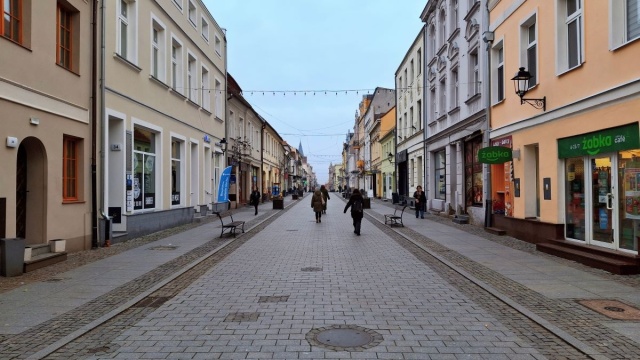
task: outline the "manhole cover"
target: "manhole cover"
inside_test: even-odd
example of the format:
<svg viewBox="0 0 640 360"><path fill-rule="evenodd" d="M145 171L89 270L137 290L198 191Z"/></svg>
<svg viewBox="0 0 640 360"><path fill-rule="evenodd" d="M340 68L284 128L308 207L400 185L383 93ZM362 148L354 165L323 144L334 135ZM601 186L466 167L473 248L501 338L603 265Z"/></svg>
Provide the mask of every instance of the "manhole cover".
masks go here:
<svg viewBox="0 0 640 360"><path fill-rule="evenodd" d="M301 269L301 271L306 272L316 272L321 271L324 269L320 267L305 267Z"/></svg>
<svg viewBox="0 0 640 360"><path fill-rule="evenodd" d="M634 307L617 300L581 300L579 303L601 314L613 319L622 320L633 320L637 321L640 320L640 309Z"/></svg>
<svg viewBox="0 0 640 360"><path fill-rule="evenodd" d="M318 346L337 351L360 351L377 346L381 343L383 339L382 335L370 329L353 325L336 325L336 326L314 329L307 333L306 338L308 342L312 345Z"/></svg>
<svg viewBox="0 0 640 360"><path fill-rule="evenodd" d="M288 229L285 231L293 232L298 231L298 229Z"/></svg>
<svg viewBox="0 0 640 360"><path fill-rule="evenodd" d="M157 246L149 248L149 250L174 250L178 248L177 246L167 245L160 245L162 246Z"/></svg>

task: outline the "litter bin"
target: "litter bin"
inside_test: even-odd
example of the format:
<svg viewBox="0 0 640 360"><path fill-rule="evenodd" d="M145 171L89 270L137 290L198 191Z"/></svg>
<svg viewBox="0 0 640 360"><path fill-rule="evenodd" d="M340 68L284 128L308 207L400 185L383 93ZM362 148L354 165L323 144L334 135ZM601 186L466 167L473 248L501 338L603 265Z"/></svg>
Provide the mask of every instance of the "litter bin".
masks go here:
<svg viewBox="0 0 640 360"><path fill-rule="evenodd" d="M0 276L9 277L18 276L23 274L24 261L25 241L23 238L5 238L0 240Z"/></svg>
<svg viewBox="0 0 640 360"><path fill-rule="evenodd" d="M371 199L367 197L365 198L363 198L363 208L366 209L371 209Z"/></svg>
<svg viewBox="0 0 640 360"><path fill-rule="evenodd" d="M392 203L395 204L399 203L399 194L394 192L392 194Z"/></svg>

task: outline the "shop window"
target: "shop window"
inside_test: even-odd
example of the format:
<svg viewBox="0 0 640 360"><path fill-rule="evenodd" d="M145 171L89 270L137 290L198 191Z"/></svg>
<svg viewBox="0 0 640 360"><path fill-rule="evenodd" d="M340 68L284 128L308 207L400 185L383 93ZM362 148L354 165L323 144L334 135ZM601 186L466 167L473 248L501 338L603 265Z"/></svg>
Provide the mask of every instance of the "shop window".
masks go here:
<svg viewBox="0 0 640 360"><path fill-rule="evenodd" d="M171 146L171 205L180 205L181 201L182 173L182 155L184 151L183 148L183 142L176 139L172 139Z"/></svg>
<svg viewBox="0 0 640 360"><path fill-rule="evenodd" d="M579 158L570 158L565 160L565 192L566 196L565 203L565 209L566 237L572 239L585 240L585 231L586 227L585 220L585 188L584 165L584 161L582 157Z"/></svg>
<svg viewBox="0 0 640 360"><path fill-rule="evenodd" d="M434 169L435 189L436 189L435 198L437 199L446 200L446 183L445 179L446 173L446 156L445 149L434 154L435 161L434 165Z"/></svg>
<svg viewBox="0 0 640 360"><path fill-rule="evenodd" d="M482 165L478 159L478 153L482 145L482 137L477 137L469 141L465 142L465 184L466 206L482 206L483 202L483 190Z"/></svg>
<svg viewBox="0 0 640 360"><path fill-rule="evenodd" d="M156 173L155 162L156 158L155 137L155 133L143 128L135 126L134 129L134 139L133 162L134 182L133 186L134 196L134 210L152 209L155 208L155 201L156 197L155 184Z"/></svg>

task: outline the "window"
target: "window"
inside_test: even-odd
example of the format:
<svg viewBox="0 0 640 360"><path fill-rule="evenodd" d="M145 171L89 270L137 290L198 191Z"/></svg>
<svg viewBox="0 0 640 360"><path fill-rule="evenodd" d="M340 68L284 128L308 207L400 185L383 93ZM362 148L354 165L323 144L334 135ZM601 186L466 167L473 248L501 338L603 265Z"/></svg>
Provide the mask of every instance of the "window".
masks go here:
<svg viewBox="0 0 640 360"><path fill-rule="evenodd" d="M452 78L451 90L451 94L452 108L457 108L459 105L459 78L458 69L457 67L453 69L451 74Z"/></svg>
<svg viewBox="0 0 640 360"><path fill-rule="evenodd" d="M182 47L180 43L175 39L172 39L171 62L172 62L171 69L171 73L172 77L171 86L173 90L183 94L182 87Z"/></svg>
<svg viewBox="0 0 640 360"><path fill-rule="evenodd" d="M409 114L409 125L411 128L411 129L410 133L412 134L415 132L417 132L417 127L415 126L414 119L414 108L412 107L410 107Z"/></svg>
<svg viewBox="0 0 640 360"><path fill-rule="evenodd" d="M56 63L65 68L71 70L73 65L72 50L72 42L73 28L72 21L73 13L68 9L59 4L57 5L57 14L56 18L57 26L56 46L57 50L56 55Z"/></svg>
<svg viewBox="0 0 640 360"><path fill-rule="evenodd" d="M155 78L161 81L166 81L165 76L166 71L165 68L165 51L166 43L164 26L156 19L152 19L151 40L151 49L152 53L151 60L151 75Z"/></svg>
<svg viewBox="0 0 640 360"><path fill-rule="evenodd" d="M534 15L521 24L521 44L523 44L522 48L524 49L520 59L522 65L532 76L529 82L529 86L532 87L536 85L538 81L537 76L537 38L536 19L536 15Z"/></svg>
<svg viewBox="0 0 640 360"><path fill-rule="evenodd" d="M577 67L582 63L583 51L583 38L582 34L583 30L582 17L582 0L560 0L557 4L558 6L557 11L559 19L558 24L558 39L557 43L558 65L558 70L561 72Z"/></svg>
<svg viewBox="0 0 640 360"><path fill-rule="evenodd" d="M189 0L188 15L189 20L194 27L197 27L197 9L193 1L191 0Z"/></svg>
<svg viewBox="0 0 640 360"><path fill-rule="evenodd" d="M416 60L417 66L417 74L419 75L421 74L422 66L422 51L423 50L419 49L417 51L417 62Z"/></svg>
<svg viewBox="0 0 640 360"><path fill-rule="evenodd" d="M440 13L440 20L439 18L440 26L440 37L439 42L440 40L439 46L441 47L445 45L447 36L446 31L446 17L445 12L443 9Z"/></svg>
<svg viewBox="0 0 640 360"><path fill-rule="evenodd" d="M445 162L446 157L445 150L438 151L434 155L435 164L434 165L435 197L437 199L446 200L446 184L445 180L446 172L446 160Z"/></svg>
<svg viewBox="0 0 640 360"><path fill-rule="evenodd" d="M413 83L414 77L414 62L413 58L410 62L410 66L409 70L410 70L409 74L409 78L411 82L412 83Z"/></svg>
<svg viewBox="0 0 640 360"><path fill-rule="evenodd" d="M174 5L176 5L176 7L182 11L183 7L183 0L173 0Z"/></svg>
<svg viewBox="0 0 640 360"><path fill-rule="evenodd" d="M77 138L68 136L64 136L63 141L63 171L62 175L63 191L62 190L63 197L63 201L75 201L79 200L79 194L78 189L79 183L78 179L79 173L78 169L79 163L79 152L81 140Z"/></svg>
<svg viewBox="0 0 640 360"><path fill-rule="evenodd" d="M483 170L478 158L478 153L482 146L482 137L479 136L465 142L465 155L465 182L466 204L468 206L482 206L483 202L483 180L482 176Z"/></svg>
<svg viewBox="0 0 640 360"><path fill-rule="evenodd" d="M152 209L155 208L155 184L156 172L155 161L156 157L155 138L156 134L148 130L138 126L134 126L133 166L134 178L133 188L134 210Z"/></svg>
<svg viewBox="0 0 640 360"><path fill-rule="evenodd" d="M223 95L222 88L222 84L216 78L215 83L214 91L215 105L215 116L221 119L222 117L222 107L223 107L222 103Z"/></svg>
<svg viewBox="0 0 640 360"><path fill-rule="evenodd" d="M210 88L209 71L204 67L202 67L201 72L201 77L202 99L202 106L205 110L210 111L211 109Z"/></svg>
<svg viewBox="0 0 640 360"><path fill-rule="evenodd" d="M188 54L187 75L187 86L188 90L187 91L188 99L196 103L198 102L197 95L198 91L196 61L195 57L191 54Z"/></svg>
<svg viewBox="0 0 640 360"><path fill-rule="evenodd" d="M418 100L417 103L416 108L417 106L417 119L416 128L420 130L423 128L422 115L422 105L421 100Z"/></svg>
<svg viewBox="0 0 640 360"><path fill-rule="evenodd" d="M435 58L437 50L436 45L436 33L435 26L432 24L430 28L429 35L429 47L431 47L427 50L431 53L428 55Z"/></svg>
<svg viewBox="0 0 640 360"><path fill-rule="evenodd" d="M214 48L216 52L219 56L222 56L221 43L221 41L217 34L215 35L214 36Z"/></svg>
<svg viewBox="0 0 640 360"><path fill-rule="evenodd" d="M481 82L480 78L479 69L479 62L477 50L476 48L470 55L469 59L470 63L469 69L470 71L470 80L471 80L469 85L470 91L469 97L473 96L480 93Z"/></svg>
<svg viewBox="0 0 640 360"><path fill-rule="evenodd" d="M137 27L136 18L136 4L134 0L120 0L118 3L118 26L116 30L117 32L117 53L123 58L135 64L137 60L136 45L136 25Z"/></svg>
<svg viewBox="0 0 640 360"><path fill-rule="evenodd" d="M202 18L201 21L201 34L204 39L208 42L209 40L209 27L208 23L205 18Z"/></svg>
<svg viewBox="0 0 640 360"><path fill-rule="evenodd" d="M236 136L236 132L235 119L234 112L230 110L229 113L228 127L229 129L229 137L231 138L235 138Z"/></svg>
<svg viewBox="0 0 640 360"><path fill-rule="evenodd" d="M436 117L437 112L435 111L436 103L436 94L435 87L432 87L430 91L430 96L429 101L430 99L429 108L431 120L432 121L434 121Z"/></svg>
<svg viewBox="0 0 640 360"><path fill-rule="evenodd" d="M446 80L447 79L443 78L440 80L439 87L439 92L440 94L438 107L440 117L441 116L447 113L446 104Z"/></svg>
<svg viewBox="0 0 640 360"><path fill-rule="evenodd" d="M171 142L171 205L180 205L181 201L182 168L182 164L183 142L177 139L173 138Z"/></svg>
<svg viewBox="0 0 640 360"><path fill-rule="evenodd" d="M0 22L0 27L3 36L17 43L22 43L23 21L22 16L23 16L22 12L23 8L22 4L22 0L0 0L0 4L2 5L3 13L3 21Z"/></svg>
<svg viewBox="0 0 640 360"><path fill-rule="evenodd" d="M496 64L496 68L494 70L494 77L495 85L493 88L493 95L497 100L497 102L504 100L504 89L504 52L503 43L501 40L492 50L492 62Z"/></svg>
<svg viewBox="0 0 640 360"><path fill-rule="evenodd" d="M611 30L611 42L610 46L612 49L623 45L636 39L640 38L640 0L610 0L611 14L610 22Z"/></svg>
<svg viewBox="0 0 640 360"><path fill-rule="evenodd" d="M451 8L450 14L451 12L450 21L450 27L452 32L456 29L458 28L458 2L457 0L453 0L450 4Z"/></svg>

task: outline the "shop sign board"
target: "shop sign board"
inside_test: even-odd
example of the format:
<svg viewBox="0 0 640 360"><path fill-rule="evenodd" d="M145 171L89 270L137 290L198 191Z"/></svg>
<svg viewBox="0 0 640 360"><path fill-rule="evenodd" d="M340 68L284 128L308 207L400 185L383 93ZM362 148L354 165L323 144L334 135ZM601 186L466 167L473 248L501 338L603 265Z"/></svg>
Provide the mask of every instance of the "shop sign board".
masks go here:
<svg viewBox="0 0 640 360"><path fill-rule="evenodd" d="M586 156L593 156L602 153L615 152L623 150L636 149L640 148L640 135L638 122L615 128L605 129L598 131L562 139L558 139L558 158L568 158Z"/></svg>
<svg viewBox="0 0 640 360"><path fill-rule="evenodd" d="M510 148L498 146L491 146L485 148L479 149L478 154L478 160L480 163L491 164L501 164L512 160L512 149Z"/></svg>

